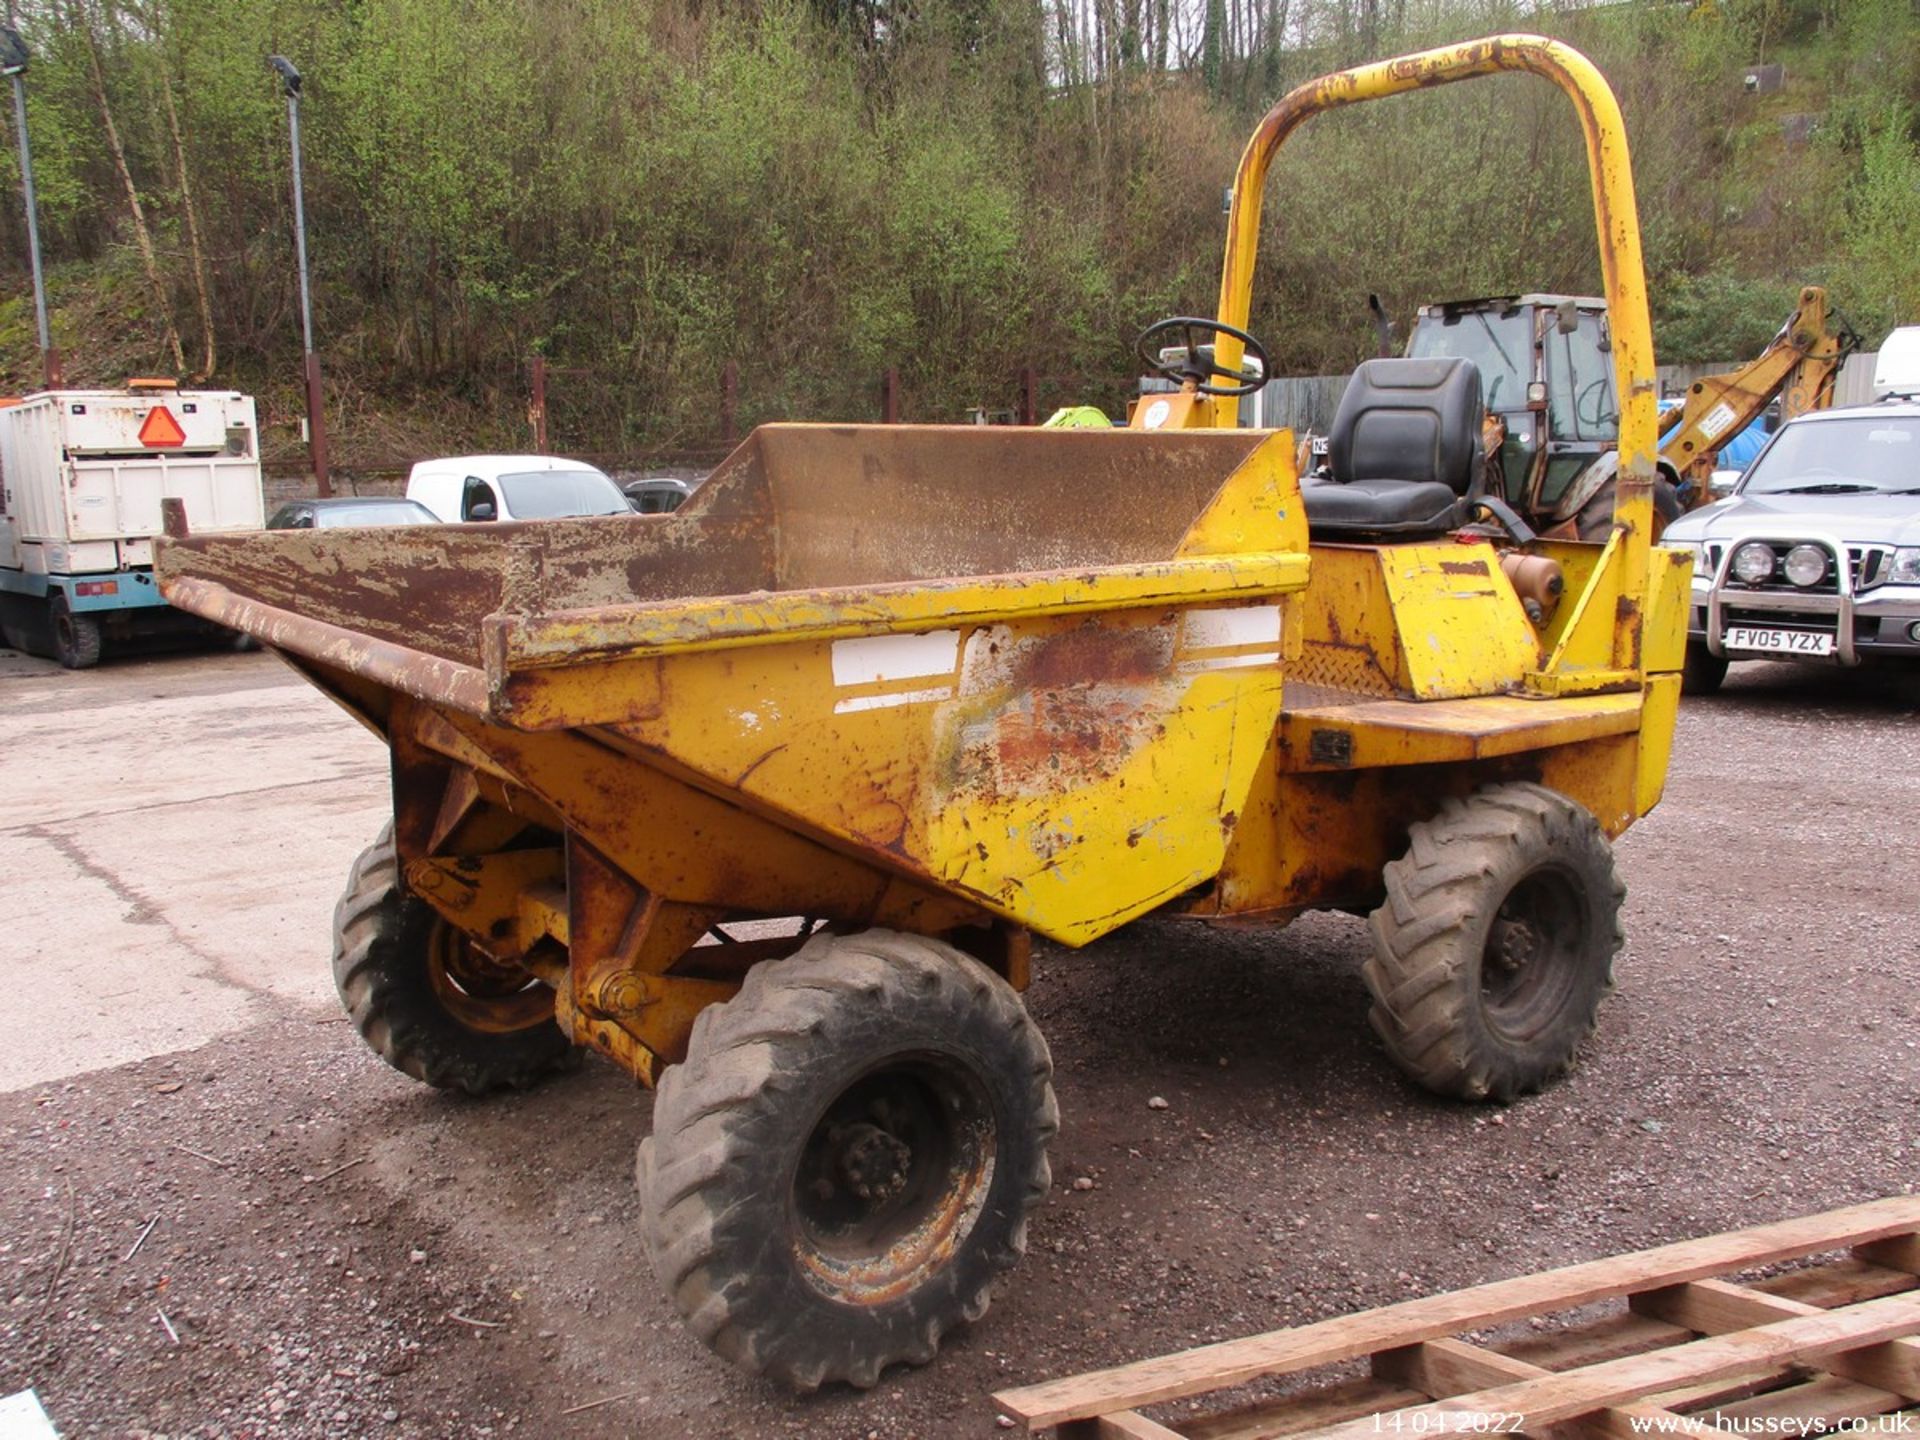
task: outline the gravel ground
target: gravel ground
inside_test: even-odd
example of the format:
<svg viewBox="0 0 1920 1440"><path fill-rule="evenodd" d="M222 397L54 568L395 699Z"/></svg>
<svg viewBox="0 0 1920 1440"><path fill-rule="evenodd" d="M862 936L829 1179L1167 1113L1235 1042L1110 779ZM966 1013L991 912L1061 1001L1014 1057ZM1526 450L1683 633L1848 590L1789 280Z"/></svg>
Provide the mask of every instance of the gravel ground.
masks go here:
<svg viewBox="0 0 1920 1440"><path fill-rule="evenodd" d="M1392 1071L1365 1023L1362 922L1313 916L1282 932L1220 932L1149 920L1082 952L1040 954L1030 1003L1054 1050L1064 1129L1054 1153L1055 1193L1032 1227L1033 1250L982 1323L954 1337L930 1369L891 1372L878 1389L793 1400L710 1359L659 1297L636 1238L630 1161L651 1101L601 1064L535 1094L476 1104L431 1093L380 1067L337 1016L293 1000L204 1046L0 1095L0 1393L34 1385L66 1436L965 1436L997 1434L991 1390L1519 1272L1911 1189L1920 1169L1920 955L1913 942L1920 863L1920 687L1905 679L1748 665L1718 698L1686 704L1667 802L1622 842L1629 943L1595 1041L1568 1083L1502 1111L1429 1100Z"/></svg>

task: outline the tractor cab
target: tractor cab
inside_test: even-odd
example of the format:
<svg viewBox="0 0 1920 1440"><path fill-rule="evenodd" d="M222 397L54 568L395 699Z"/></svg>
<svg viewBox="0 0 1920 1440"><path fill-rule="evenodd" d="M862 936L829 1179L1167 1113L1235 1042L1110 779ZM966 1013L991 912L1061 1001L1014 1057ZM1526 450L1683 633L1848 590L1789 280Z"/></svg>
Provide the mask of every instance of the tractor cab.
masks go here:
<svg viewBox="0 0 1920 1440"><path fill-rule="evenodd" d="M1420 306L1406 352L1409 359L1465 359L1479 370L1488 425L1485 451L1493 464L1487 487L1525 515L1555 515L1584 472L1617 445L1619 409L1612 365L1612 345L1605 302L1599 298L1532 294L1435 303Z"/></svg>

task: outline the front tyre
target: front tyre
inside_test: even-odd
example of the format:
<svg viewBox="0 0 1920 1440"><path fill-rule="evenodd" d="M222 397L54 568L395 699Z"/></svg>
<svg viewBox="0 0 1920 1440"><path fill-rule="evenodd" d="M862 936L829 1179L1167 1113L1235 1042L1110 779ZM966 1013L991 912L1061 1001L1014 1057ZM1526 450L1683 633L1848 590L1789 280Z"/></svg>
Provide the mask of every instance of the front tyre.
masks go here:
<svg viewBox="0 0 1920 1440"><path fill-rule="evenodd" d="M1611 963L1624 942L1618 914L1625 894L1606 837L1584 807L1533 783L1508 783L1445 802L1435 818L1411 826L1408 853L1385 868L1386 902L1369 917L1375 952L1362 971L1374 1001L1369 1019L1400 1067L1431 1091L1456 1099L1507 1102L1570 1071L1580 1045L1594 1029L1598 1004L1611 988Z"/></svg>
<svg viewBox="0 0 1920 1440"><path fill-rule="evenodd" d="M833 1380L870 1388L888 1364L929 1362L948 1328L986 1312L993 1282L1025 1253L1027 1216L1051 1187L1046 1148L1058 1126L1048 1049L1012 987L977 961L941 941L873 929L854 936L817 935L792 956L755 965L736 998L701 1012L691 1033L687 1058L659 1081L652 1134L638 1152L643 1236L656 1272L682 1316L705 1343L734 1364L806 1392Z"/></svg>
<svg viewBox="0 0 1920 1440"><path fill-rule="evenodd" d="M1704 643L1688 641L1682 676L1682 695L1711 695L1719 690L1728 672L1729 662L1725 656L1715 656Z"/></svg>
<svg viewBox="0 0 1920 1440"><path fill-rule="evenodd" d="M390 823L357 859L335 912L334 977L345 1008L365 1041L390 1066L428 1085L478 1095L501 1089L526 1089L550 1074L576 1067L580 1055L554 1022L553 992L522 968L493 961L427 905L403 889Z"/></svg>

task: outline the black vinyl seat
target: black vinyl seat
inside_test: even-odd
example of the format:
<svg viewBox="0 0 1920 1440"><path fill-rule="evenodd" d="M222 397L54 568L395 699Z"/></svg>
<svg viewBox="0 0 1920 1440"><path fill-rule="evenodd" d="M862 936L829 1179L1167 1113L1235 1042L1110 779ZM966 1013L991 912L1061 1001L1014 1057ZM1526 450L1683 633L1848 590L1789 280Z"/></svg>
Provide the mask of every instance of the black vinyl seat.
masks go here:
<svg viewBox="0 0 1920 1440"><path fill-rule="evenodd" d="M1312 537L1360 541L1432 538L1459 527L1469 518L1466 498L1482 467L1482 406L1480 374L1473 362L1459 358L1409 359L1373 359L1359 365L1340 401L1329 439L1329 479L1305 481L1302 492Z"/></svg>

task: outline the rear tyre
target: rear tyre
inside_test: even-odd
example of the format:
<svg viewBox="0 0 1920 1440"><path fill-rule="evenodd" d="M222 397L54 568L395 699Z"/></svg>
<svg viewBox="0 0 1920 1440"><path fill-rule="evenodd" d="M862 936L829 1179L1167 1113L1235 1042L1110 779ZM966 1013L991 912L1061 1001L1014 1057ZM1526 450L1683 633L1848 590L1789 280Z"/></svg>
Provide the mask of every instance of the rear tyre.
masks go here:
<svg viewBox="0 0 1920 1440"><path fill-rule="evenodd" d="M1727 674L1730 661L1724 656L1716 656L1702 643L1689 641L1687 647L1682 677L1682 695L1711 695L1719 690Z"/></svg>
<svg viewBox="0 0 1920 1440"><path fill-rule="evenodd" d="M390 1066L427 1084L477 1095L500 1089L526 1089L551 1074L576 1067L580 1055L553 1022L553 993L523 969L494 962L428 906L402 888L390 823L356 861L335 912L334 976L345 1007L366 1043Z"/></svg>
<svg viewBox="0 0 1920 1440"><path fill-rule="evenodd" d="M1426 1088L1453 1098L1507 1102L1570 1071L1579 1047L1594 1028L1598 1004L1610 989L1612 960L1624 942L1618 914L1625 892L1614 868L1611 847L1591 815L1571 800L1533 783L1491 785L1466 799L1448 800L1433 819L1412 826L1408 853L1385 868L1387 899L1369 918L1375 952L1362 972L1374 1001L1369 1018L1397 1064Z"/></svg>
<svg viewBox="0 0 1920 1440"><path fill-rule="evenodd" d="M1575 521L1578 538L1583 541L1604 542L1612 530L1617 482L1610 478L1579 511ZM1652 540L1658 541L1668 525L1679 518L1684 513L1674 486L1666 476L1660 475L1653 480L1652 496L1653 506Z"/></svg>
<svg viewBox="0 0 1920 1440"><path fill-rule="evenodd" d="M49 597L50 620L53 638L54 658L65 668L72 670L91 668L100 662L103 647L101 627L93 617L74 613L66 593L55 590Z"/></svg>
<svg viewBox="0 0 1920 1440"><path fill-rule="evenodd" d="M672 1301L699 1338L730 1362L803 1392L835 1380L870 1388L888 1364L929 1362L947 1329L985 1313L993 1281L1025 1253L1027 1214L1050 1190L1047 1145L1058 1128L1048 1049L1010 985L949 944L876 929L855 936L817 935L791 957L754 966L737 998L704 1011L693 1026L686 1062L667 1071L659 1083L652 1136L640 1146L637 1169L645 1246Z"/></svg>

